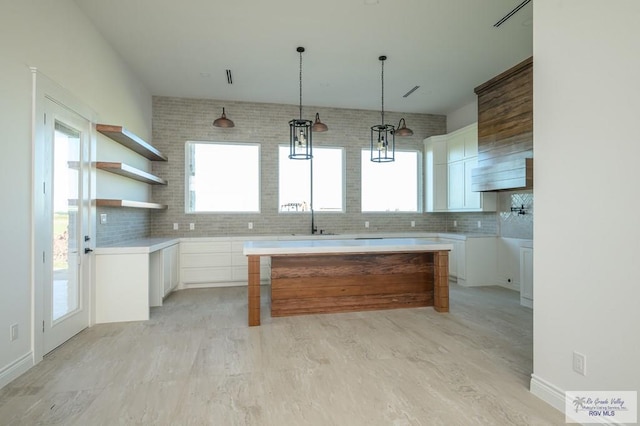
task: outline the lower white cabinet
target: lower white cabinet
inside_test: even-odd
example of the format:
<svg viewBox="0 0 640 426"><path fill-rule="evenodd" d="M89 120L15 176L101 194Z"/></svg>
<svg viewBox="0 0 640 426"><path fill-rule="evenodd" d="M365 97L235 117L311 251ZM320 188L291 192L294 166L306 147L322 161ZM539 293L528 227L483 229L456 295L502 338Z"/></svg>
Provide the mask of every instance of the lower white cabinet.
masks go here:
<svg viewBox="0 0 640 426"><path fill-rule="evenodd" d="M163 290L163 296L167 295L177 287L179 283L179 245L177 244L163 250L163 268L162 272Z"/></svg>
<svg viewBox="0 0 640 426"><path fill-rule="evenodd" d="M521 305L533 308L533 248L525 247L520 247L520 301Z"/></svg>
<svg viewBox="0 0 640 426"><path fill-rule="evenodd" d="M215 287L247 285L248 277L248 259L243 253L244 241L266 239L262 237L234 237L220 238L214 237L204 239L182 240L180 252L180 288ZM261 257L261 282L267 284L270 280L270 257Z"/></svg>
<svg viewBox="0 0 640 426"><path fill-rule="evenodd" d="M178 283L178 262L179 240L150 239L138 241L119 247L96 248L94 260L95 286L95 323L102 323L128 321L149 320L150 306L161 306L163 297L175 288Z"/></svg>
<svg viewBox="0 0 640 426"><path fill-rule="evenodd" d="M179 244L175 244L154 252L150 253L150 284L149 305L153 307L156 306L162 306L163 299L178 286L179 268Z"/></svg>
<svg viewBox="0 0 640 426"><path fill-rule="evenodd" d="M450 278L455 278L458 284L469 287L474 286L484 286L495 285L497 280L497 237L464 237L454 238L440 237L439 241L447 242L453 245L453 249L449 255L449 274Z"/></svg>

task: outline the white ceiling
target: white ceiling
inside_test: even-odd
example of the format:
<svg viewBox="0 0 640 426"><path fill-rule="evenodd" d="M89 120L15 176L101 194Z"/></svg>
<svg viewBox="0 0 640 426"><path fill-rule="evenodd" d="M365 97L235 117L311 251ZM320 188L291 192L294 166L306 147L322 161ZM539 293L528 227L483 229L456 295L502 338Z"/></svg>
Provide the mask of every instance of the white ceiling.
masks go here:
<svg viewBox="0 0 640 426"><path fill-rule="evenodd" d="M256 0L74 0L113 47L131 67L153 95L242 101L298 104L299 55L295 48L303 45L303 105L379 110L381 106L381 67L378 57L385 54L385 110L392 111L446 114L474 100L473 88L531 55L532 51L532 7L531 2L498 28L492 26L523 0ZM225 69L232 69L233 85L227 84ZM417 84L421 87L406 99L402 96Z"/></svg>

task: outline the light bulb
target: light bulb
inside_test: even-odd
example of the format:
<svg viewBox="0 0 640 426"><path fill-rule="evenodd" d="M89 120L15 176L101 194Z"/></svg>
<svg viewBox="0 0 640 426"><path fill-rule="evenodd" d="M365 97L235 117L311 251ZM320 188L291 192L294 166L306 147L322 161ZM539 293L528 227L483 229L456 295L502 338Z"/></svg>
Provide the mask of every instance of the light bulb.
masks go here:
<svg viewBox="0 0 640 426"><path fill-rule="evenodd" d="M298 139L298 144L301 146L306 146L306 142L307 143L304 131L301 128L300 133Z"/></svg>

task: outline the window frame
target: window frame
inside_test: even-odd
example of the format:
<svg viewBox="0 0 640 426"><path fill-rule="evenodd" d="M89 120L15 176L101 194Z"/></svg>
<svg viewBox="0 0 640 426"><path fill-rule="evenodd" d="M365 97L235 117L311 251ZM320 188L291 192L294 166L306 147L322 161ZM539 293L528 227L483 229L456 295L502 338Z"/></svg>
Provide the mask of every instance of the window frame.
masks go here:
<svg viewBox="0 0 640 426"><path fill-rule="evenodd" d="M262 199L261 200L262 192L261 179L262 175L261 162L262 164L261 149L261 144L256 142L240 142L218 141L187 140L185 143L184 184L184 208L185 214L257 214L261 213ZM257 181L258 199L257 210L246 211L236 210L220 210L194 211L195 207L192 202L190 187L189 182L192 175L191 170L191 163L194 159L195 154L193 151L196 144L211 145L242 146L252 146L257 148Z"/></svg>
<svg viewBox="0 0 640 426"><path fill-rule="evenodd" d="M423 169L423 152L419 149L396 149L396 162L398 157L397 153L416 153L416 159L416 207L415 211L368 210L363 210L363 187L364 183L362 166L360 171L360 212L367 214L415 214L424 213L424 202ZM370 148L363 148L361 150L360 162L361 166L364 158L365 159L374 165L385 164L390 164L388 163L375 163L370 161Z"/></svg>
<svg viewBox="0 0 640 426"><path fill-rule="evenodd" d="M346 175L347 169L346 148L342 146L327 145L317 146L312 147L314 151L323 149L332 150L339 150L341 153L341 188L342 192L341 201L341 210L321 210L317 208L313 208L313 213L332 214L342 214L346 213ZM286 152L287 157L289 153L289 145L282 144L278 146L277 177L278 181L277 185L278 201L276 207L278 214L299 214L310 213L311 209L304 211L281 211L280 186L281 177L280 174L280 168L281 152L287 151ZM294 160L287 158L287 161L309 162L313 160ZM314 184L316 181L314 178Z"/></svg>

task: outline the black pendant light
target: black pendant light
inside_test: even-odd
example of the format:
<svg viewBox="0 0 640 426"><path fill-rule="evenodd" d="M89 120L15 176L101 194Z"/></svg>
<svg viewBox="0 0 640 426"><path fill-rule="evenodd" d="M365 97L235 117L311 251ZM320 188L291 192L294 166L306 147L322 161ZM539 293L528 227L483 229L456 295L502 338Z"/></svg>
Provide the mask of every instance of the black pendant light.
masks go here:
<svg viewBox="0 0 640 426"><path fill-rule="evenodd" d="M328 130L328 126L320 121L319 113L316 113L315 121L312 127L313 132L325 132Z"/></svg>
<svg viewBox="0 0 640 426"><path fill-rule="evenodd" d="M393 125L385 124L384 121L384 61L388 58L385 56L380 56L379 59L381 62L382 99L381 118L381 124L372 126L371 129L371 161L376 162L391 162L395 160L395 129Z"/></svg>
<svg viewBox="0 0 640 426"><path fill-rule="evenodd" d="M412 130L406 127L405 119L401 118L398 125L397 129L395 131L395 135L400 137L404 137L411 136L414 134Z"/></svg>
<svg viewBox="0 0 640 426"><path fill-rule="evenodd" d="M289 121L290 131L290 151L289 158L306 160L312 158L312 121L302 119L302 53L306 50L303 46L296 49L300 56L299 89L300 87L299 104L299 118Z"/></svg>
<svg viewBox="0 0 640 426"><path fill-rule="evenodd" d="M213 126L223 128L231 128L235 127L235 125L233 121L229 119L226 118L225 110L224 106L223 109L222 116L213 122Z"/></svg>

